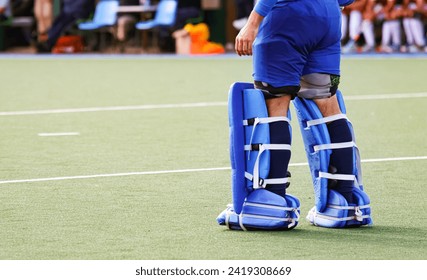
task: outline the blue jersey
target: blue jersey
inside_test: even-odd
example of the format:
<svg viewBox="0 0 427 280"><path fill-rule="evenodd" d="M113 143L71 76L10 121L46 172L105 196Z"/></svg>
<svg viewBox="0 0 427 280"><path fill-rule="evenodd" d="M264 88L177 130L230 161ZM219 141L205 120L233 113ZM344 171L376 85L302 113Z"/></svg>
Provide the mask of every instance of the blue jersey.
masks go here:
<svg viewBox="0 0 427 280"><path fill-rule="evenodd" d="M273 87L292 86L299 85L302 75L314 73L322 73L340 75L340 67L341 11L337 0L258 0L254 10L265 17L259 28L258 34L253 46L254 80L267 83Z"/></svg>

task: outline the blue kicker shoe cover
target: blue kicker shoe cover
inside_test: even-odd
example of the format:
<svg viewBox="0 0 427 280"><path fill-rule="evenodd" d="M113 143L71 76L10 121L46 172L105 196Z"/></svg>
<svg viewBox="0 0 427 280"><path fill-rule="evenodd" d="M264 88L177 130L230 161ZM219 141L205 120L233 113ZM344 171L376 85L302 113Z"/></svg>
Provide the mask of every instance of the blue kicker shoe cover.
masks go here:
<svg viewBox="0 0 427 280"><path fill-rule="evenodd" d="M297 226L300 214L299 210L300 202L296 197L287 194L284 198L264 189L256 189L246 199L243 205L242 210L239 215L235 212L232 205L230 205L217 217L217 221L220 225L224 225L233 230L288 230Z"/></svg>
<svg viewBox="0 0 427 280"><path fill-rule="evenodd" d="M356 227L364 225L372 225L370 203L370 199L364 192L359 189L355 188L353 192L353 195L357 204L355 205L349 205L344 197L334 190L329 190L328 195L328 203L325 210L323 212L319 212L313 207L309 212L306 218L311 224L318 226L330 228Z"/></svg>

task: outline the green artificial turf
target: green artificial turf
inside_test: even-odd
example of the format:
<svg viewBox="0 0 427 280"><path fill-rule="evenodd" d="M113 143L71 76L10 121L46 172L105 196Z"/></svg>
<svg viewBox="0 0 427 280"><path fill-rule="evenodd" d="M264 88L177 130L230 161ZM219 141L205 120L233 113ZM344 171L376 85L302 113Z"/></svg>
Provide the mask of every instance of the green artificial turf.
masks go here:
<svg viewBox="0 0 427 280"><path fill-rule="evenodd" d="M83 56L76 59L57 57L49 59L1 59L0 122L1 131L0 144L0 259L85 259L139 259L143 260L172 259L196 260L201 259L333 259L427 259L427 195L425 190L427 165L426 119L427 97L354 100L352 96L426 92L426 59L343 59L341 89L345 97L349 117L353 123L362 158L374 161L362 163L365 189L371 198L374 226L355 229L328 229L311 226L305 219L306 212L315 204L307 165L291 165L292 182L288 192L301 199L301 219L297 229L285 232L247 232L231 231L216 224L216 216L231 202L228 135L227 90L234 81L251 81L251 60L231 57L207 58L100 58ZM206 107L193 107L39 114L22 111L192 103L220 102ZM306 159L296 117L292 108L294 137L291 164L304 163ZM38 133L79 132L78 136L40 137ZM402 157L425 157L415 160L394 160ZM67 176L62 180L48 179ZM49 178L38 182L31 179ZM7 116L1 112L16 112Z"/></svg>

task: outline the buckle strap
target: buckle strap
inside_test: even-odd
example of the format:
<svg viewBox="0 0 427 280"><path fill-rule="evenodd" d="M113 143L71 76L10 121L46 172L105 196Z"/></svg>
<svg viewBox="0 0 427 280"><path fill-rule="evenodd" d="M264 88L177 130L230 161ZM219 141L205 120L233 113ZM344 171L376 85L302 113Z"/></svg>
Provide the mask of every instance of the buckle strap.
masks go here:
<svg viewBox="0 0 427 280"><path fill-rule="evenodd" d="M338 114L334 115L322 118L311 120L307 121L307 128L311 126L322 124L334 121L340 119L344 119L348 120L347 116L344 114Z"/></svg>
<svg viewBox="0 0 427 280"><path fill-rule="evenodd" d="M258 144L259 146L259 152L255 161L253 169L253 185L255 186L260 186L259 167L260 157L265 150L291 150L291 145L287 144ZM245 150L250 151L252 150L252 145L245 145Z"/></svg>
<svg viewBox="0 0 427 280"><path fill-rule="evenodd" d="M297 210L300 208L296 207L287 207L274 205L258 203L250 202L244 202L244 206L250 206L262 208L269 209L279 210L288 211L294 211L295 209Z"/></svg>
<svg viewBox="0 0 427 280"><path fill-rule="evenodd" d="M365 209L370 208L370 204L363 205L357 206L344 206L334 205L328 204L327 207L330 208L344 210L353 210L357 211L359 209Z"/></svg>
<svg viewBox="0 0 427 280"><path fill-rule="evenodd" d="M265 179L263 178L259 178L258 182L259 182L257 186L253 185L254 190L255 189L264 188L269 184L285 184L289 182L289 177L286 177L282 178L269 178ZM253 180L254 176L248 172L245 172L245 178L252 182L253 182Z"/></svg>
<svg viewBox="0 0 427 280"><path fill-rule="evenodd" d="M335 180L353 181L357 180L355 175L343 174L333 174L325 172L319 172L319 177L321 178L325 178Z"/></svg>
<svg viewBox="0 0 427 280"><path fill-rule="evenodd" d="M316 211L315 212L313 215L313 220L314 222L316 217L334 221L347 221L356 220L361 222L362 221L365 219L371 218L370 217L370 215L362 215L361 212L356 213L356 215L352 216L344 217L340 218L322 214ZM315 222L313 223L316 225L317 225Z"/></svg>
<svg viewBox="0 0 427 280"><path fill-rule="evenodd" d="M247 151L256 151L275 150L291 150L291 145L287 144L251 144L249 145L244 145L244 150Z"/></svg>
<svg viewBox="0 0 427 280"><path fill-rule="evenodd" d="M357 147L356 143L353 141L349 141L351 142L332 143L327 144L315 145L313 148L315 152L322 150L337 149Z"/></svg>
<svg viewBox="0 0 427 280"><path fill-rule="evenodd" d="M297 219L289 218L283 218L267 216L263 215L246 214L242 214L239 216L243 217L254 218L270 220L276 221L289 222L293 222Z"/></svg>
<svg viewBox="0 0 427 280"><path fill-rule="evenodd" d="M257 118L251 118L244 120L243 121L243 125L246 126L255 126L258 124L266 124L279 121L284 121L290 123L290 119L286 117L282 116L277 116L279 117L269 117L261 118L255 117Z"/></svg>
<svg viewBox="0 0 427 280"><path fill-rule="evenodd" d="M283 121L290 123L290 119L284 116L280 116L278 117L272 117L260 118L256 118L245 120L243 120L243 125L245 126L249 125L253 125L253 126L249 143L251 145L254 137L257 125L261 123L262 124L267 124L272 122Z"/></svg>

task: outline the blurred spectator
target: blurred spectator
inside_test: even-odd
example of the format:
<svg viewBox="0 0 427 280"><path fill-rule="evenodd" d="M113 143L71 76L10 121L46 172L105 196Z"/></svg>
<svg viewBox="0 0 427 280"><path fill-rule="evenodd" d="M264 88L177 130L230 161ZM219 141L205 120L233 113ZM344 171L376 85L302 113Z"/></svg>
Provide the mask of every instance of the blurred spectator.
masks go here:
<svg viewBox="0 0 427 280"><path fill-rule="evenodd" d="M120 13L117 20L117 30L116 37L118 42L120 46L121 51L123 52L124 48L124 44L127 40L130 32L135 29L135 24L138 20L139 18L137 14L133 13ZM140 0L120 0L120 6L129 6L140 5Z"/></svg>
<svg viewBox="0 0 427 280"><path fill-rule="evenodd" d="M0 0L0 22L3 21L7 20L11 15L10 2L9 0Z"/></svg>
<svg viewBox="0 0 427 280"><path fill-rule="evenodd" d="M174 28L175 30L183 28L189 19L198 18L201 16L201 1L199 0L178 0L178 7L176 21Z"/></svg>
<svg viewBox="0 0 427 280"><path fill-rule="evenodd" d="M90 13L94 11L94 0L62 0L62 8L60 13L55 19L51 27L48 31L46 40L37 43L37 53L46 53L50 52L60 36L61 36L63 32L79 19L84 19L88 17Z"/></svg>
<svg viewBox="0 0 427 280"><path fill-rule="evenodd" d="M183 28L190 19L196 19L201 17L201 0L178 0L178 4L175 24L172 29L168 28L162 28L159 33L160 41L159 46L162 51L173 52L175 51L175 44L174 40L172 36L172 32Z"/></svg>
<svg viewBox="0 0 427 280"><path fill-rule="evenodd" d="M344 8L345 13L341 20L347 20L347 16L344 15L348 13L348 40L345 46L344 45L341 52L346 53L352 52L356 50L356 43L359 39L362 32L363 11L365 11L367 0L354 0L356 1ZM346 35L342 34L342 38Z"/></svg>
<svg viewBox="0 0 427 280"><path fill-rule="evenodd" d="M254 6L254 0L235 0L236 12L236 20L233 21L233 27L238 30L242 29L244 25L245 25L252 10Z"/></svg>
<svg viewBox="0 0 427 280"><path fill-rule="evenodd" d="M403 20L402 20L406 41L406 45L401 47L403 52L408 52L413 53L421 51L427 52L425 32L423 21L427 14L427 5L425 0L404 0L403 5Z"/></svg>
<svg viewBox="0 0 427 280"><path fill-rule="evenodd" d="M374 26L377 16L378 9L382 9L379 3L378 5L376 0L367 0L366 3L365 8L363 11L363 19L361 27L361 30L365 40L365 45L362 47L361 52L374 52L376 45L375 39Z"/></svg>
<svg viewBox="0 0 427 280"><path fill-rule="evenodd" d="M401 42L401 24L400 20L403 14L402 0L388 0L382 11L384 16L384 21L382 27L382 35L381 48L382 52L389 53L397 52L400 50Z"/></svg>
<svg viewBox="0 0 427 280"><path fill-rule="evenodd" d="M34 0L11 0L12 8L12 14L15 18L16 17L33 16L33 12Z"/></svg>
<svg viewBox="0 0 427 280"><path fill-rule="evenodd" d="M50 27L51 27L53 19L53 0L34 0L34 13L37 25L37 41L39 42L46 41L47 39L47 32Z"/></svg>

